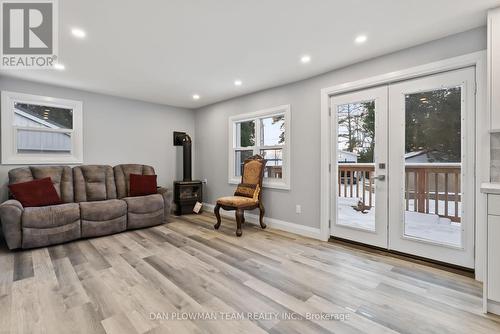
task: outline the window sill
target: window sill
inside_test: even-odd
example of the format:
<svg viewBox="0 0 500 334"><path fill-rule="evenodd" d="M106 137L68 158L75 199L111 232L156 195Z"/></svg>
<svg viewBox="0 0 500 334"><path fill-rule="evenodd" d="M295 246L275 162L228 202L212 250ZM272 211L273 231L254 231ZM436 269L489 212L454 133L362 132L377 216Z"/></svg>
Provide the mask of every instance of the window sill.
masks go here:
<svg viewBox="0 0 500 334"><path fill-rule="evenodd" d="M66 164L83 164L83 157L69 156L63 157L55 155L57 156L38 156L34 157L18 156L2 156L2 164L9 165L43 165Z"/></svg>
<svg viewBox="0 0 500 334"><path fill-rule="evenodd" d="M279 189L284 190L290 190L290 185L284 182L276 181L270 181L264 180L263 183L263 188ZM228 181L229 184L233 184L235 185L240 184L241 180L240 178L234 179L230 178Z"/></svg>

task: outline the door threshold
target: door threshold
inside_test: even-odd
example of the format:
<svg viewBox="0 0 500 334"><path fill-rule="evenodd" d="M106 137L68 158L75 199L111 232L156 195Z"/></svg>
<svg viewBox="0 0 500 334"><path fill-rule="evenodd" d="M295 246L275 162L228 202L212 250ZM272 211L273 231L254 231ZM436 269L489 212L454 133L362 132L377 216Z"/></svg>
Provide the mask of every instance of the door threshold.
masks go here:
<svg viewBox="0 0 500 334"><path fill-rule="evenodd" d="M447 263L426 258L393 250L390 250L376 246L369 245L354 241L337 237L330 236L329 241L330 242L342 245L348 247L373 253L386 256L390 256L399 259L415 263L461 275L466 277L475 278L475 273L474 269L467 268Z"/></svg>

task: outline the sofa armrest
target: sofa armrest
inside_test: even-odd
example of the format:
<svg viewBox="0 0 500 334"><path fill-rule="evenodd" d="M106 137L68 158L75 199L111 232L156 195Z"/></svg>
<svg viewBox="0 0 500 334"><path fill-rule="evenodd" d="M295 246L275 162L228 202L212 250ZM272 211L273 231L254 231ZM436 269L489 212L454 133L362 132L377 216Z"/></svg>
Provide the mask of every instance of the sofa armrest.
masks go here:
<svg viewBox="0 0 500 334"><path fill-rule="evenodd" d="M157 190L158 194L161 194L163 198L164 202L164 206L165 218L166 221L169 221L169 219L171 211L173 195L172 191L171 191L164 187L159 187Z"/></svg>
<svg viewBox="0 0 500 334"><path fill-rule="evenodd" d="M11 249L21 248L22 244L22 230L21 225L22 214L24 210L23 206L19 201L15 200L8 200L0 205L0 220L2 227L4 237L7 243L8 248Z"/></svg>

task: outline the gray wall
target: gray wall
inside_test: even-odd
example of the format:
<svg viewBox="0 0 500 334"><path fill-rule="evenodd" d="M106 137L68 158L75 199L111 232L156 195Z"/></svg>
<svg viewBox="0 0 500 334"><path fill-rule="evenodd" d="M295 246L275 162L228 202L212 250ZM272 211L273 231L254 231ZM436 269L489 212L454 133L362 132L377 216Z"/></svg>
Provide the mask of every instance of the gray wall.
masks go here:
<svg viewBox="0 0 500 334"><path fill-rule="evenodd" d="M171 187L174 179L182 179L182 156L179 147L174 147L172 143L172 134L173 130L186 131L194 137L194 111L186 109L143 102L43 84L0 76L0 90L5 90L17 92L78 100L83 101L84 159L84 164L106 164L113 165L123 163L140 163L154 166L158 175L158 184ZM7 195L6 185L8 180L7 173L9 169L16 167L12 165L0 165L1 199L5 199Z"/></svg>
<svg viewBox="0 0 500 334"><path fill-rule="evenodd" d="M196 111L196 149L197 153L196 166L197 176L208 180L205 190L205 202L214 203L217 197L231 194L234 190L235 185L229 185L227 180L228 158L228 135L227 122L229 116L258 110L284 104L291 104L292 123L291 172L291 190L287 191L271 189L264 189L263 196L266 208L266 216L290 222L319 228L320 216L320 89L327 87L368 77L486 49L486 29L483 27L387 55L334 71L309 79L236 98L201 108ZM299 203L302 207L302 214L296 214L294 207Z"/></svg>

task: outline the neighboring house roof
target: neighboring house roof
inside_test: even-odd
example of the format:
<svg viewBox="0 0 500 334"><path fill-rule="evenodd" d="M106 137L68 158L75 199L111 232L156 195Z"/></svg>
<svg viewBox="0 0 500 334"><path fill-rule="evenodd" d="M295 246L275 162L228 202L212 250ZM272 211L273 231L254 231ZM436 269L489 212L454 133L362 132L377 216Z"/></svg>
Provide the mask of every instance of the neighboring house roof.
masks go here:
<svg viewBox="0 0 500 334"><path fill-rule="evenodd" d="M50 120L46 120L42 118L37 114L29 111L29 109L23 108L17 105L14 109L15 113L16 113L22 116L40 124L49 128L58 129L63 128L63 126L62 125Z"/></svg>
<svg viewBox="0 0 500 334"><path fill-rule="evenodd" d="M356 157L360 155L359 154L355 152L345 151L343 150L339 150L341 151L337 151L342 154L356 156Z"/></svg>
<svg viewBox="0 0 500 334"><path fill-rule="evenodd" d="M405 153L404 158L406 159L421 155L427 153L427 150L420 150L422 151L417 151Z"/></svg>
<svg viewBox="0 0 500 334"><path fill-rule="evenodd" d="M405 159L406 163L432 163L436 162L435 157L440 155L438 151L428 150L421 150L423 151L411 152L405 154Z"/></svg>

